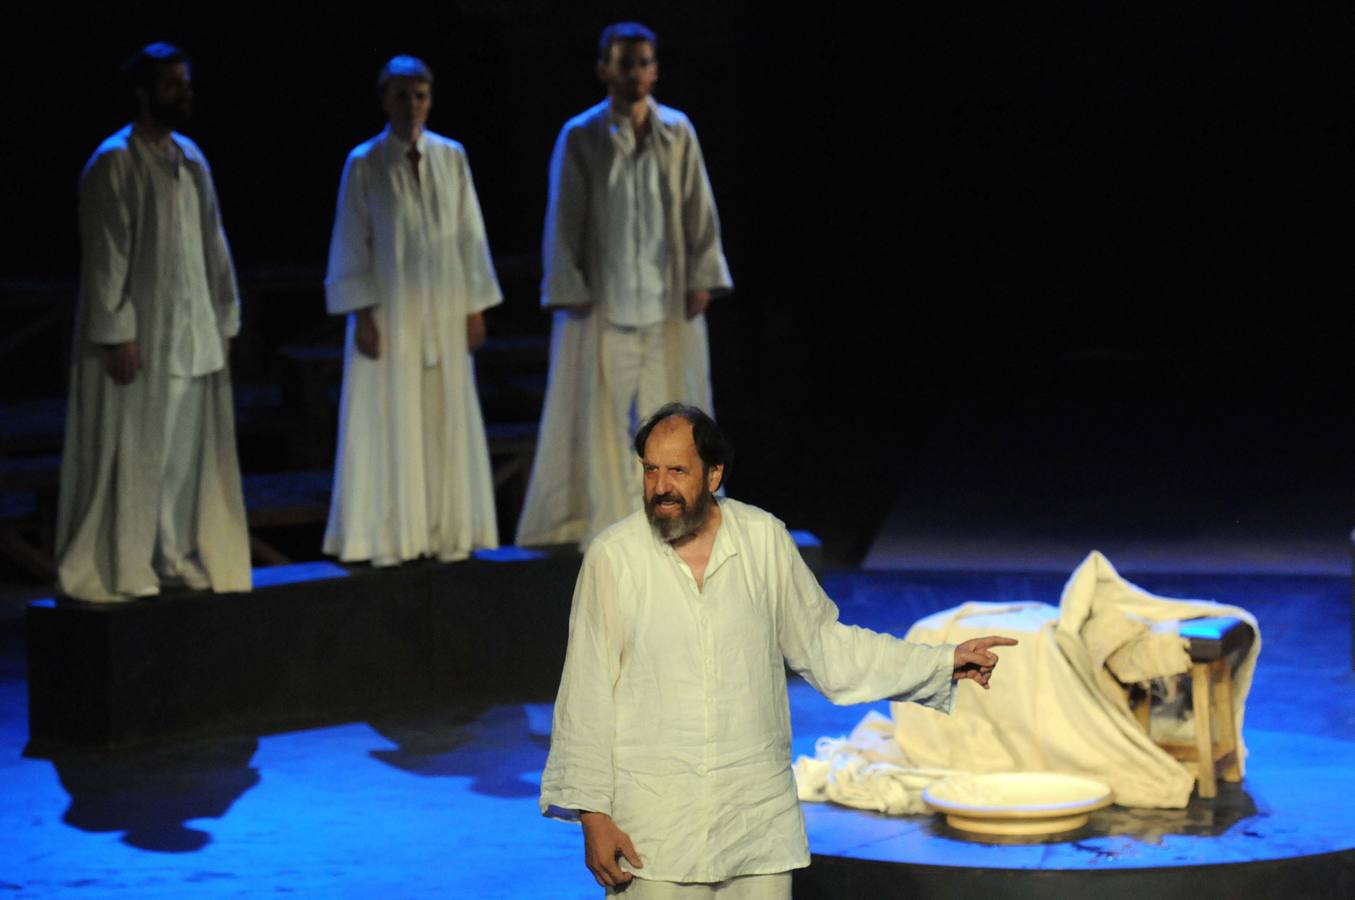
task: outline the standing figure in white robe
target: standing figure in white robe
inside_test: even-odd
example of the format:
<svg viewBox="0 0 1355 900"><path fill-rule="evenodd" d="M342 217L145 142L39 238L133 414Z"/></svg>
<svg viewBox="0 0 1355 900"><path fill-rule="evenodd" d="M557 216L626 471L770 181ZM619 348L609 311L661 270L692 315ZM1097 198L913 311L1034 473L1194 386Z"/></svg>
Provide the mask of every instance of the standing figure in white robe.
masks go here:
<svg viewBox="0 0 1355 900"><path fill-rule="evenodd" d="M601 530L639 508L640 470L629 445L639 421L663 404L674 400L712 409L705 311L714 296L733 287L721 244L717 211L695 130L682 112L655 103L650 94L658 74L654 33L638 23L619 23L602 31L596 75L607 86L608 99L567 122L555 145L550 171L550 195L544 232L542 305L554 311L549 378L535 461L516 537L517 544L586 543Z"/></svg>
<svg viewBox="0 0 1355 900"><path fill-rule="evenodd" d="M167 44L150 44L124 67L140 110L135 121L100 144L80 178L79 207L82 261L57 525L58 590L64 595L90 601L110 601L157 594L163 585L220 591L249 591L251 584L249 544L235 443L232 396L227 361L228 342L240 328L236 281L207 161L194 142L176 132L191 115L192 90L189 63L181 51Z"/></svg>
<svg viewBox="0 0 1355 900"><path fill-rule="evenodd" d="M398 55L384 66L377 85L390 124L380 135L352 150L343 173L325 283L328 312L348 316L336 466L324 551L343 560L389 565L427 555L445 561L465 559L474 548L498 546L492 475L471 355L485 339L484 310L502 301L466 156L461 144L424 129L432 98L432 73L420 59Z"/></svg>

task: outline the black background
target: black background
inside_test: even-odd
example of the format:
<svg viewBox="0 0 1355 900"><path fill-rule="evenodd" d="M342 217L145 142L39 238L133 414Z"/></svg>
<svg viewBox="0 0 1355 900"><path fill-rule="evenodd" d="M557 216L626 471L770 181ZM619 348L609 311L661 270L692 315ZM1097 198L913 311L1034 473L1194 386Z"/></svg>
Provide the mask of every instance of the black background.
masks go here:
<svg viewBox="0 0 1355 900"><path fill-rule="evenodd" d="M738 2L386 4L348 12L317 4L127 3L94 8L56 5L12 28L3 65L11 114L0 151L6 228L0 276L8 292L73 283L78 261L74 216L75 179L91 150L129 118L114 67L139 45L158 38L182 45L193 58L197 113L189 132L211 159L245 294L246 327L265 322L279 338L325 320L319 290L339 172L348 150L383 126L373 87L379 65L397 51L423 56L437 75L431 127L466 144L508 302L491 315L491 334L545 331L535 292L548 154L561 123L603 96L592 72L596 34L607 21L637 17L660 34L658 98L688 113L699 129L738 291L710 313L716 408L740 449L730 491L824 534L836 559L860 558L918 450L960 408L984 417L1105 402L1137 424L1171 428L1226 410L1253 421L1259 433L1319 416L1335 447L1351 443L1351 364L1351 14L1345 6L1294 3L1270 9L1088 4L1081 9L963 10L916 15L827 4L792 12ZM63 391L65 336L40 354L10 356L3 388L6 399ZM1227 456L1239 433L1208 447L1208 430L1191 429L1192 453ZM1143 467L1125 447L1122 490L1132 491ZM249 292L283 273L304 290Z"/></svg>

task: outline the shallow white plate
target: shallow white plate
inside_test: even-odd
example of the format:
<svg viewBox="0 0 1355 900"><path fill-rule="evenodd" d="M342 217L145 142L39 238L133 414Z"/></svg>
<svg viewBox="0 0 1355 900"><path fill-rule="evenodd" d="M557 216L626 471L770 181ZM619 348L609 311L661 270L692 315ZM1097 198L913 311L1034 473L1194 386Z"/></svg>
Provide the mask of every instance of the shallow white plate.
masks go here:
<svg viewBox="0 0 1355 900"><path fill-rule="evenodd" d="M1074 830L1087 824L1089 813L1111 804L1111 791L1105 784L1088 778L1052 773L994 773L953 776L931 786L923 792L923 799L931 808L946 815L948 824L957 829L987 834L1020 835L1054 834Z"/></svg>

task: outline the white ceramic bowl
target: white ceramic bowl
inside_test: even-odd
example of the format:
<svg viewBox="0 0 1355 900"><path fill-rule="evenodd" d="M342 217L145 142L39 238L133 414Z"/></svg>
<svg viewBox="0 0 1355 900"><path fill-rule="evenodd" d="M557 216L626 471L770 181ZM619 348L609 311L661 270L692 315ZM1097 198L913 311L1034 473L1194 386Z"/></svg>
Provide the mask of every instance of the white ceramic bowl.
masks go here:
<svg viewBox="0 0 1355 900"><path fill-rule="evenodd" d="M1112 803L1110 787L1092 779L1055 773L994 773L953 776L930 786L923 793L923 799L933 810L946 815L948 824L963 831L1001 835L1037 835L1056 834L1078 829L1087 823L1089 813Z"/></svg>

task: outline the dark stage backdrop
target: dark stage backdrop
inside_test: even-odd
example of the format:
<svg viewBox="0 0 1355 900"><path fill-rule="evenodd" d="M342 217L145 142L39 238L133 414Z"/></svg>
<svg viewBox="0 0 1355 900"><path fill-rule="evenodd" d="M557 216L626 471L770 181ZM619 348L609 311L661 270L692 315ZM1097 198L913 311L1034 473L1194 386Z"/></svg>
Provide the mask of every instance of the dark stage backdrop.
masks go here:
<svg viewBox="0 0 1355 900"><path fill-rule="evenodd" d="M180 43L194 58L198 116L189 131L213 162L230 238L246 282L309 285L309 290L247 293L247 322L283 315L266 305L288 303L297 329L324 319L318 296L338 177L347 150L382 127L372 81L382 60L399 51L422 55L438 75L431 127L466 144L509 301L490 321L496 333L544 332L535 289L548 153L561 123L602 96L591 71L597 30L610 19L642 18L661 34L659 98L686 111L699 128L739 291L710 315L717 409L741 448L730 490L825 534L836 559L858 558L891 503L912 454L953 409L998 410L1039 397L1116 401L1185 418L1222 406L1259 411L1339 409L1332 428L1349 438L1351 185L1350 11L1302 4L1213 12L1090 4L1080 11L999 9L895 18L824 3L796 12L738 3L449 3L365 5L360 13L318 4L135 3L48 7L40 20L13 21L4 64L12 115L0 151L6 178L0 279L10 294L52 284L53 302L68 303L78 257L74 224L74 180L92 148L126 119L113 67L137 46L155 38ZM60 392L62 338L38 357L10 356L3 388L6 397Z"/></svg>

